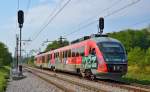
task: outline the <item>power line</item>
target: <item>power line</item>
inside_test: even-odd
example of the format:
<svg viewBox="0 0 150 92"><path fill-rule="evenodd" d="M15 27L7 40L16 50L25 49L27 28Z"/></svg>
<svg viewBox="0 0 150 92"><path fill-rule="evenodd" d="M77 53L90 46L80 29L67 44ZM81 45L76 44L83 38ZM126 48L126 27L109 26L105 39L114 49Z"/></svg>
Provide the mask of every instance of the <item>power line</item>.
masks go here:
<svg viewBox="0 0 150 92"><path fill-rule="evenodd" d="M46 19L43 24L44 25L48 22L46 21L52 17L53 14L54 16L54 14L58 8L58 6L62 4L64 0L62 0L57 4L59 5L56 5L55 9L53 9L52 13L51 11L48 17Z"/></svg>
<svg viewBox="0 0 150 92"><path fill-rule="evenodd" d="M118 0L113 3L108 7L104 9L97 13L100 14L101 14L106 11L112 8L121 2L123 0ZM98 15L95 15L82 22L77 25L80 25L84 23L86 23L90 20L91 20L97 16Z"/></svg>
<svg viewBox="0 0 150 92"><path fill-rule="evenodd" d="M68 0L58 11L54 14L55 15L51 17L47 23L47 24L44 25L41 29L36 35L34 39L33 37L33 40L31 41L33 41L39 36L42 31L44 31L44 30L56 17L64 8L68 5L71 0Z"/></svg>
<svg viewBox="0 0 150 92"><path fill-rule="evenodd" d="M45 20L40 29L43 29L41 28L47 24L49 19L53 16L56 11L57 11L59 5L60 6L63 2L65 0L61 0L52 11L52 12L49 13L49 15ZM38 34L35 34L37 33L33 34L33 37Z"/></svg>
<svg viewBox="0 0 150 92"><path fill-rule="evenodd" d="M128 4L123 7L116 10L104 16L104 18L108 17L121 11L139 2L141 0L138 0L133 2L129 4ZM67 36L79 31L82 29L83 29L91 25L96 23L96 22L100 20L95 20L91 22L85 25L84 25L76 30L75 30L70 33L69 33L62 36Z"/></svg>

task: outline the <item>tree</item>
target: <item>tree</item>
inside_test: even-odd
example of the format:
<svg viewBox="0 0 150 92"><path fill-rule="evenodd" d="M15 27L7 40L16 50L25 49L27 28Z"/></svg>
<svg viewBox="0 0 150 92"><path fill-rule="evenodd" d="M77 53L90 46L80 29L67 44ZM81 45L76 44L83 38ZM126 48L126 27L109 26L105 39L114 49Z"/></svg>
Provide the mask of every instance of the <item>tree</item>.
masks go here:
<svg viewBox="0 0 150 92"><path fill-rule="evenodd" d="M9 65L11 63L12 59L11 53L9 53L8 49L5 45L5 43L4 45L1 41L0 44L0 66L7 65Z"/></svg>

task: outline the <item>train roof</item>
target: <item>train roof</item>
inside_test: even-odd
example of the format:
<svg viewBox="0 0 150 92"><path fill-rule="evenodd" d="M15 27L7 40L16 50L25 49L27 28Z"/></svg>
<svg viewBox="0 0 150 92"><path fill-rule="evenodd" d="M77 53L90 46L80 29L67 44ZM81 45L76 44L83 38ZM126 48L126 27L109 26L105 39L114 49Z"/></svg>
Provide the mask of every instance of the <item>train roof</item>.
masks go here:
<svg viewBox="0 0 150 92"><path fill-rule="evenodd" d="M122 43L116 39L109 37L95 37L90 39L96 42L96 43L103 42L113 42Z"/></svg>
<svg viewBox="0 0 150 92"><path fill-rule="evenodd" d="M108 35L94 34L90 35L92 36L85 36L76 40L72 41L71 44L73 44L78 43L83 41L92 40L96 42L96 43L103 42L115 42L122 43L116 39L109 37L108 36Z"/></svg>

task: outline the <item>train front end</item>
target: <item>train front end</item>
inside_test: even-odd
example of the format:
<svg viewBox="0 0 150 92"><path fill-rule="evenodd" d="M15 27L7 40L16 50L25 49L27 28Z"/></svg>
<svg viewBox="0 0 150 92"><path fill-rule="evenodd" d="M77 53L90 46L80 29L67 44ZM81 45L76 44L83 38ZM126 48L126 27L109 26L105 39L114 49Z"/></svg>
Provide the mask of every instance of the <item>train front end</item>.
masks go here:
<svg viewBox="0 0 150 92"><path fill-rule="evenodd" d="M97 55L98 59L98 66L97 70L96 77L98 77L106 79L118 79L120 78L127 73L127 58L126 49L125 51L124 47L118 40L107 37L103 37L105 38L100 38L100 42L98 39L97 43L97 47L99 50Z"/></svg>

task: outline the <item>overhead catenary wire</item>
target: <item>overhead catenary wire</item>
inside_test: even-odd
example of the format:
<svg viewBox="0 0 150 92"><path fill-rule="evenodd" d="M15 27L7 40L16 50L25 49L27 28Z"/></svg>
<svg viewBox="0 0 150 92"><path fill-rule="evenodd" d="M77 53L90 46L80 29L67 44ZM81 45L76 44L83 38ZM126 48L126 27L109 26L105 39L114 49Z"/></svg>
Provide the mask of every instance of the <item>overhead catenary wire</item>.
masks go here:
<svg viewBox="0 0 150 92"><path fill-rule="evenodd" d="M139 2L141 0L137 0L135 1L130 3L114 11L109 13L110 14L105 15L104 18L108 17L117 13L135 4ZM69 33L62 36L67 36L77 32L80 31L82 30L80 29L83 29L93 24L98 23L96 22L100 20L95 20L82 26L77 29L76 29Z"/></svg>
<svg viewBox="0 0 150 92"><path fill-rule="evenodd" d="M114 7L122 1L123 0L118 0L114 2L110 5L110 6L104 9L97 13L98 14L100 15L101 14L107 11L108 10L109 10ZM78 24L79 25L83 25L81 24L86 23L90 20L95 19L93 18L97 17L97 15L93 15L95 16L92 16L86 20Z"/></svg>
<svg viewBox="0 0 150 92"><path fill-rule="evenodd" d="M48 20L49 19L54 15L58 8L64 1L65 0L59 0L61 1L57 4L59 5L55 5L57 6L51 11L53 12L50 12L48 16L45 20L42 26L40 27L42 27L47 24Z"/></svg>
<svg viewBox="0 0 150 92"><path fill-rule="evenodd" d="M58 9L60 9L57 7L61 6L61 4L66 0L60 0L60 1L52 11L53 12L50 12L48 16L45 20L40 28L41 29L47 24L50 18L54 15L57 10ZM39 33L34 33L32 37L34 37Z"/></svg>
<svg viewBox="0 0 150 92"><path fill-rule="evenodd" d="M69 3L71 0L68 0L56 13L51 17L47 23L47 24L44 25L41 29L35 36L32 40L33 41L39 36L41 32L45 30L45 29L57 16Z"/></svg>

